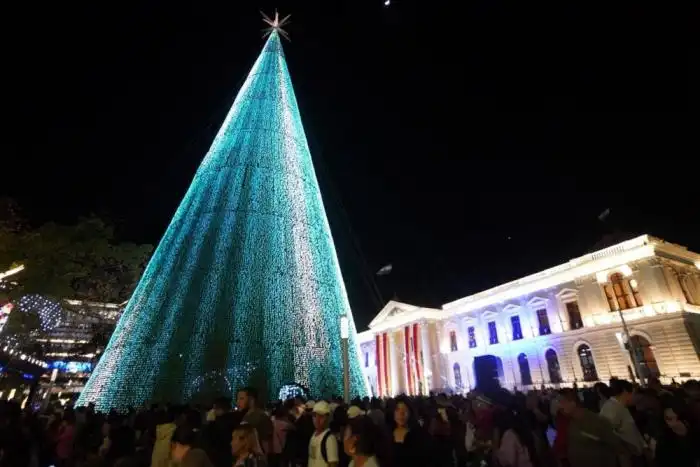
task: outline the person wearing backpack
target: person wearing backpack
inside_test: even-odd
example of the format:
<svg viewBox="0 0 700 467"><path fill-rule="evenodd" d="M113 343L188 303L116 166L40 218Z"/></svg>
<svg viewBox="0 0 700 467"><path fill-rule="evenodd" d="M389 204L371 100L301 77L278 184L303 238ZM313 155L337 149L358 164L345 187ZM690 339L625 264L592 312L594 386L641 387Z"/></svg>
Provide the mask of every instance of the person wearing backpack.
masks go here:
<svg viewBox="0 0 700 467"><path fill-rule="evenodd" d="M324 401L320 401L315 404L313 408L313 422L315 431L309 443L309 448L308 467L338 467L339 457L337 439L329 429L330 415L330 407L328 403Z"/></svg>

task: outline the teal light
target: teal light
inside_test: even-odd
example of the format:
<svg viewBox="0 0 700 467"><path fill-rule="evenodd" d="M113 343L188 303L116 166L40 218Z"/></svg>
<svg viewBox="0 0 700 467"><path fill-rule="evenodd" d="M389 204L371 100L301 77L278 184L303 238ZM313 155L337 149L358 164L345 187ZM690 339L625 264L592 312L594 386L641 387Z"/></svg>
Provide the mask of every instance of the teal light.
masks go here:
<svg viewBox="0 0 700 467"><path fill-rule="evenodd" d="M99 409L135 407L149 402L201 400L252 383L270 398L277 398L280 388L293 383L309 388L315 397L343 393L340 317L346 314L350 320L351 394L363 396L369 394L358 357L355 328L314 169L278 33L273 31L249 74L144 273L100 361L79 398L79 406L94 402Z"/></svg>

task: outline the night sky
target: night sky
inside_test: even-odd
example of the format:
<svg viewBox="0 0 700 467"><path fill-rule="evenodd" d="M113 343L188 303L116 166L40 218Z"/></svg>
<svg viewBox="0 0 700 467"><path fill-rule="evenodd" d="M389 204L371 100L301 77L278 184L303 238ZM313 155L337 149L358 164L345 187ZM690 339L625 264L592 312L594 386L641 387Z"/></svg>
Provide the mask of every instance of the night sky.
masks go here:
<svg viewBox="0 0 700 467"><path fill-rule="evenodd" d="M33 222L73 220L93 212L116 222L120 239L157 244L262 45L260 11L293 13L285 52L358 326L362 329L378 311L366 279L376 280L383 296L433 307L589 252L604 235L619 232L629 237L648 232L700 252L700 207L697 171L690 162L698 153L688 112L690 51L678 45L689 42L673 13L641 6L562 5L537 7L528 2L474 1L448 11L448 3L395 1L387 8L382 0L314 2L144 2L139 6L60 2L50 7L29 6L6 17L3 108L7 133L2 140L3 194L17 199ZM373 277L373 272L391 262L395 270L389 277ZM603 223L597 216L608 207L612 213Z"/></svg>

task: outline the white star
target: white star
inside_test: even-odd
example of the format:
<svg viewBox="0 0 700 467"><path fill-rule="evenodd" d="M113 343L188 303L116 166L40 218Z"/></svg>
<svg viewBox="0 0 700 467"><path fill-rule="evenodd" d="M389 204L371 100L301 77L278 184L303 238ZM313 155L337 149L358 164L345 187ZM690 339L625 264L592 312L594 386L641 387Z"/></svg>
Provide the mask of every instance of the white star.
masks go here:
<svg viewBox="0 0 700 467"><path fill-rule="evenodd" d="M281 28L289 24L289 19L291 15L286 16L280 20L277 10L275 10L274 20L272 19L265 14L261 11L263 17L263 21L271 27L265 28L263 37L266 37L274 31L276 31L286 39L290 40L287 32Z"/></svg>

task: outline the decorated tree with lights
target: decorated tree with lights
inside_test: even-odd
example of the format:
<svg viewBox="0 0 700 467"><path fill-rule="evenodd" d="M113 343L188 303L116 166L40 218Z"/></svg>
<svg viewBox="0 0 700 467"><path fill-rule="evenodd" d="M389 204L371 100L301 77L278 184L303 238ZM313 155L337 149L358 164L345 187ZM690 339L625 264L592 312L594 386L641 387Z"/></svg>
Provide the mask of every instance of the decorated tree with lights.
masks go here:
<svg viewBox="0 0 700 467"><path fill-rule="evenodd" d="M245 385L255 385L269 398L276 398L284 385L295 384L309 388L313 396L343 393L343 376L340 328L341 315L350 318L350 378L352 395L366 395L368 391L361 371L356 344L356 333L331 234L281 44L281 20L270 20L269 36L144 273L100 361L80 397L78 404L96 403L99 409L139 406L149 401L186 401L231 392Z"/></svg>

